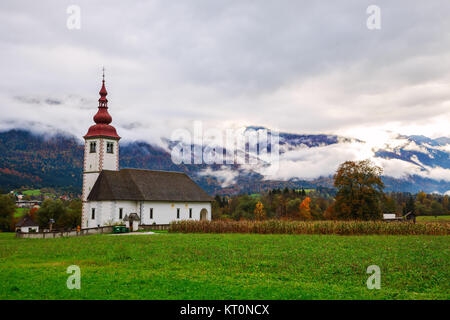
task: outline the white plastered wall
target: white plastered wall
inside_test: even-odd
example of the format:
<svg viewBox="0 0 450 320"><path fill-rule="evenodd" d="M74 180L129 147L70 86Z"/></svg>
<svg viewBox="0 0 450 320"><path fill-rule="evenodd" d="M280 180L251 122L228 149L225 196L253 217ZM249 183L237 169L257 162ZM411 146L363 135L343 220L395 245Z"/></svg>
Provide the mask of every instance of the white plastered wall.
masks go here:
<svg viewBox="0 0 450 320"><path fill-rule="evenodd" d="M200 220L200 213L202 209L207 209L207 220L211 220L211 203L207 202L159 202L147 201L143 202L137 201L91 201L86 203L87 221L87 227L90 228L116 223L123 223L123 220L119 219L120 208L123 208L123 217L132 213L137 213L141 218L141 224L145 225L158 224L168 224L173 221L190 220ZM92 208L95 208L95 219L92 219ZM153 219L150 218L150 208L153 208ZM180 208L180 216L178 220L177 216L177 209ZM189 218L189 209L192 208L192 218Z"/></svg>

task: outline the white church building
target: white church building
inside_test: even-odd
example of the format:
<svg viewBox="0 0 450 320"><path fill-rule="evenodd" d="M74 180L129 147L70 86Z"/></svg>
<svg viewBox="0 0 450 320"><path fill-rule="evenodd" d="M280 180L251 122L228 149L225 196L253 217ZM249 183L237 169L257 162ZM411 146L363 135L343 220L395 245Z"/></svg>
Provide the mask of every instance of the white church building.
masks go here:
<svg viewBox="0 0 450 320"><path fill-rule="evenodd" d="M212 198L200 187L184 173L136 169L125 169L119 170L119 137L114 127L110 125L112 118L108 112L108 105L104 76L99 101L98 111L94 118L95 125L91 126L85 136L82 199L82 228L89 228L117 224L126 224L131 230L136 231L139 226L161 225L168 224L172 221L189 220L210 220Z"/></svg>

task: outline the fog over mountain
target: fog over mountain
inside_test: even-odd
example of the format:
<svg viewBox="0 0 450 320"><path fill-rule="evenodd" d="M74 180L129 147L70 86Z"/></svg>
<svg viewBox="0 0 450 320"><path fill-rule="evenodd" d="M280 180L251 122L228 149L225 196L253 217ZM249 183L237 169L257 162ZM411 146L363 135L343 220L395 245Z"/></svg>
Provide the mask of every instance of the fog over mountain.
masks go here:
<svg viewBox="0 0 450 320"><path fill-rule="evenodd" d="M249 154L259 160L252 164L175 164L171 157L171 151L176 143L167 138L160 139L161 145L153 145L143 141L122 141L120 151L120 168L141 168L159 170L181 171L187 173L211 194L226 194L254 192L260 192L271 188L332 187L332 176L339 164L347 160L371 159L374 163L384 168L384 180L387 191L417 192L423 190L427 192L449 193L450 187L450 146L448 138L429 139L423 136L407 136L395 135L383 149L370 149L364 141L333 135L306 135L290 133L280 133L280 153L279 162L275 170L266 170L275 163L267 163L258 158L258 154ZM11 130L0 133L0 187L5 190L22 186L37 187L50 186L69 190L77 194L81 190L83 150L81 140L69 134L44 135L21 130Z"/></svg>

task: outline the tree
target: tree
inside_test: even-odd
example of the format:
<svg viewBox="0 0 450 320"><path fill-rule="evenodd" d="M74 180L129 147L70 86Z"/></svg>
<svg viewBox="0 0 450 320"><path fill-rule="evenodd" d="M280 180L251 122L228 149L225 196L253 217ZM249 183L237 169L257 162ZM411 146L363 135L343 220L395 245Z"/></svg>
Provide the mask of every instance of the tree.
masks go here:
<svg viewBox="0 0 450 320"><path fill-rule="evenodd" d="M406 203L405 208L405 213L409 213L410 212L414 214L416 213L415 201L414 200L412 196L410 195Z"/></svg>
<svg viewBox="0 0 450 320"><path fill-rule="evenodd" d="M0 195L0 230L3 231L11 231L13 227L13 220L15 209L16 208L15 203L11 197L7 195Z"/></svg>
<svg viewBox="0 0 450 320"><path fill-rule="evenodd" d="M37 211L40 210L36 207L32 207L34 208L31 208L29 212L29 216L30 216L32 220L35 220L37 215Z"/></svg>
<svg viewBox="0 0 450 320"><path fill-rule="evenodd" d="M387 195L384 200L383 207L384 212L387 213L396 213L397 209L397 204L395 200L391 195Z"/></svg>
<svg viewBox="0 0 450 320"><path fill-rule="evenodd" d="M264 207L261 201L258 201L255 208L254 212L256 220L264 220L266 215L265 212Z"/></svg>
<svg viewBox="0 0 450 320"><path fill-rule="evenodd" d="M449 212L450 210L450 204L449 197L446 195L445 195L442 200L442 204L444 211Z"/></svg>
<svg viewBox="0 0 450 320"><path fill-rule="evenodd" d="M238 202L236 207L233 213L233 217L235 220L246 219L252 219L253 217L253 213L255 209L257 201L257 200L247 195L245 195L239 198L238 197Z"/></svg>
<svg viewBox="0 0 450 320"><path fill-rule="evenodd" d="M416 197L417 201L421 204L425 204L427 198L427 194L424 192L422 191L418 193Z"/></svg>
<svg viewBox="0 0 450 320"><path fill-rule="evenodd" d="M331 204L325 211L323 215L324 219L328 220L332 220L336 219L335 204Z"/></svg>
<svg viewBox="0 0 450 320"><path fill-rule="evenodd" d="M433 200L431 204L431 215L438 216L443 214L444 209L441 203L440 203L435 200Z"/></svg>
<svg viewBox="0 0 450 320"><path fill-rule="evenodd" d="M287 215L290 217L294 218L298 216L299 212L299 207L301 203L301 199L297 198L286 201L288 202L287 203L286 207L287 211Z"/></svg>
<svg viewBox="0 0 450 320"><path fill-rule="evenodd" d="M58 219L66 213L66 208L61 200L52 200L48 199L43 202L41 207L37 213L37 221L42 228L48 228L50 219L52 219L56 222L58 222Z"/></svg>
<svg viewBox="0 0 450 320"><path fill-rule="evenodd" d="M81 225L81 220L82 204L81 200L77 199L70 201L69 205L67 207L66 213L59 217L60 218L56 221L57 225L62 227L65 229L73 229Z"/></svg>
<svg viewBox="0 0 450 320"><path fill-rule="evenodd" d="M299 207L299 215L302 219L307 220L308 220L312 219L310 207L311 198L310 197L306 197L301 203Z"/></svg>
<svg viewBox="0 0 450 320"><path fill-rule="evenodd" d="M381 218L381 206L384 195L383 191L384 185L381 179L382 169L374 165L368 160L362 161L347 161L340 165L334 177L334 185L337 189L336 200L334 208L339 219L349 219L372 220Z"/></svg>

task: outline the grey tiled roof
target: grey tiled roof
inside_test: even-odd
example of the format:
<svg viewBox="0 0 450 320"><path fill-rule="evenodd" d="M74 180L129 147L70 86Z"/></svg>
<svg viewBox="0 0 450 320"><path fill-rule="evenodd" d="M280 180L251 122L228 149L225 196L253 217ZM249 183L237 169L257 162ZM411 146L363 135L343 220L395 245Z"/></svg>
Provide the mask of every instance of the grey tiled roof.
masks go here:
<svg viewBox="0 0 450 320"><path fill-rule="evenodd" d="M39 226L39 224L33 220L30 216L26 215L16 224L16 227L24 227Z"/></svg>
<svg viewBox="0 0 450 320"><path fill-rule="evenodd" d="M152 201L208 202L213 199L199 186L184 173L136 169L123 169L119 171L102 170L88 197L88 201L119 200Z"/></svg>

